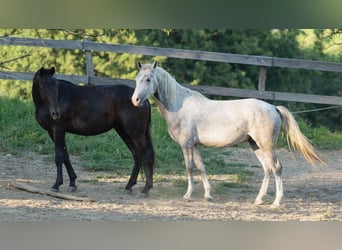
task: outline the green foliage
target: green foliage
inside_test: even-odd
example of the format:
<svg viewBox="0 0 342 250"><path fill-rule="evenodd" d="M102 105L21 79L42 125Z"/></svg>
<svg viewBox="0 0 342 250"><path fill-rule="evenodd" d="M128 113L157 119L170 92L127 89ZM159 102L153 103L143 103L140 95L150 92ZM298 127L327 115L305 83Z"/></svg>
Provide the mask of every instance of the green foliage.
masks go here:
<svg viewBox="0 0 342 250"><path fill-rule="evenodd" d="M333 44L332 35L341 36L340 30L309 30L287 29L259 30L251 29L235 30L223 29L171 29L105 30L94 29L76 30L17 29L1 29L0 36L11 36L33 38L80 40L87 39L91 41L104 43L142 45L196 50L290 58L309 59L337 62L342 62L342 47ZM170 58L160 57L153 57L120 53L92 52L95 75L130 79L134 79L137 73L136 62L140 60L147 63L157 59L158 63L175 76L178 82L185 83L242 88L253 89L257 88L259 68L255 66ZM19 46L0 46L0 63L7 60L29 54L30 56L13 61L0 66L7 70L25 72L35 72L42 66L49 67L53 65L57 68L57 73L66 74L85 74L85 56L83 51ZM266 90L342 96L342 73L280 68L267 68ZM305 113L300 116L304 119L308 120L316 127L323 125L335 131L342 129L342 108L316 113ZM31 84L20 81L0 80L0 96L17 97L26 100L30 99L30 92ZM319 108L323 106L314 104L274 102L276 104L284 104L294 111Z"/></svg>
<svg viewBox="0 0 342 250"><path fill-rule="evenodd" d="M299 120L299 125L304 134L312 141L314 145L319 145L320 148L342 148L342 133L332 132L326 127L322 126L316 127L314 127L307 122L306 123L303 119Z"/></svg>

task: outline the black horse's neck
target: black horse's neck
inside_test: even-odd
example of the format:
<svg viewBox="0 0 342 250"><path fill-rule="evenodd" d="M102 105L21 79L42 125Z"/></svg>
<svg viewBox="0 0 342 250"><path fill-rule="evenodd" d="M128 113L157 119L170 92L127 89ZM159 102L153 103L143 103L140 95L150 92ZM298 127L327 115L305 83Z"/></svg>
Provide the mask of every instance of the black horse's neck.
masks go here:
<svg viewBox="0 0 342 250"><path fill-rule="evenodd" d="M35 105L36 110L41 108L44 107L44 102L41 96L40 86L39 85L38 81L34 80L33 82L32 89L32 98ZM52 80L57 82L55 83L57 84L59 80L52 77Z"/></svg>
<svg viewBox="0 0 342 250"><path fill-rule="evenodd" d="M42 100L40 94L38 83L35 83L34 81L32 88L32 95L33 101L35 105L36 109L41 106L42 102Z"/></svg>

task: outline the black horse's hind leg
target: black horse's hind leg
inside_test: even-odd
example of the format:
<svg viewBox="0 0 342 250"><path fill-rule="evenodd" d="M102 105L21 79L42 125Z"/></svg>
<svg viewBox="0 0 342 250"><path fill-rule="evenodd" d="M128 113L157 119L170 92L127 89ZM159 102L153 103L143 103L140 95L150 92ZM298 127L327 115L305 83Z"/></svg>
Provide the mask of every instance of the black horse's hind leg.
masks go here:
<svg viewBox="0 0 342 250"><path fill-rule="evenodd" d="M77 177L72 167L70 162L69 157L65 143L65 133L63 130L59 129L53 129L55 130L51 133L49 132L50 137L51 137L55 144L55 161L57 169L57 175L55 183L52 187L51 190L55 192L59 192L59 186L63 184L63 174L62 170L63 162L65 165L70 179L69 190L70 191L75 191L76 187L75 182Z"/></svg>
<svg viewBox="0 0 342 250"><path fill-rule="evenodd" d="M132 192L132 187L137 184L137 180L140 169L141 163L141 158L139 154L138 155L137 150L132 142L130 141L131 142L127 143L126 144L131 152L134 160L134 165L128 182L125 188L126 191Z"/></svg>
<svg viewBox="0 0 342 250"><path fill-rule="evenodd" d="M132 170L130 178L125 188L127 191L132 192L132 187L137 184L137 179L140 169L141 161L132 151L132 153L134 160L134 166Z"/></svg>
<svg viewBox="0 0 342 250"><path fill-rule="evenodd" d="M144 137L143 147L140 147L144 150L141 153L143 157L143 165L146 178L146 181L144 189L143 188L142 193L148 196L148 193L151 188L153 188L153 176L155 160L154 157L154 152L152 144L148 139L147 141Z"/></svg>
<svg viewBox="0 0 342 250"><path fill-rule="evenodd" d="M154 157L154 153L153 149L150 145L149 147L149 142L146 140L144 135L139 136L141 137L135 138L133 140L134 144L133 151L131 150L134 157L139 162L136 162L132 172L131 177L126 187L126 189L132 187L129 185L133 185L136 184L137 178L139 171L140 166L143 165L144 172L146 178L145 185L141 193L144 197L146 197L150 194L148 194L149 190L153 187L153 175Z"/></svg>
<svg viewBox="0 0 342 250"><path fill-rule="evenodd" d="M136 136L137 138L132 139L134 143L133 152L134 157L138 160L138 164L135 164L134 168L133 169L131 177L127 185L129 187L130 184L136 184L137 178L139 172L139 168L142 164L146 178L145 185L141 193L144 197L146 197L150 194L148 194L149 190L153 187L153 179L154 153L152 145L150 145L149 141L146 139L144 134L143 134L139 136Z"/></svg>
<svg viewBox="0 0 342 250"><path fill-rule="evenodd" d="M141 162L141 158L133 142L130 137L126 132L121 126L116 126L115 128L117 132L128 148L132 154L134 161L134 165L128 182L125 188L126 191L132 192L132 188L136 183L137 185L137 178L140 170Z"/></svg>

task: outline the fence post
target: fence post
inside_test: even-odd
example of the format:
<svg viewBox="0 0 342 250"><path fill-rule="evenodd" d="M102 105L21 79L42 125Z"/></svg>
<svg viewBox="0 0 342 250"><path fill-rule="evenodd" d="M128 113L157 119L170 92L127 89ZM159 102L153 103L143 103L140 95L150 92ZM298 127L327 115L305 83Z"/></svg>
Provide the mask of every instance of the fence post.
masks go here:
<svg viewBox="0 0 342 250"><path fill-rule="evenodd" d="M90 77L94 76L94 71L92 58L92 54L90 50L85 50L86 62L86 70L87 80L87 84L90 84ZM84 41L85 42L89 41L85 38Z"/></svg>
<svg viewBox="0 0 342 250"><path fill-rule="evenodd" d="M265 90L266 74L266 68L267 67L261 66L259 71L259 75L258 90L260 92L264 92Z"/></svg>

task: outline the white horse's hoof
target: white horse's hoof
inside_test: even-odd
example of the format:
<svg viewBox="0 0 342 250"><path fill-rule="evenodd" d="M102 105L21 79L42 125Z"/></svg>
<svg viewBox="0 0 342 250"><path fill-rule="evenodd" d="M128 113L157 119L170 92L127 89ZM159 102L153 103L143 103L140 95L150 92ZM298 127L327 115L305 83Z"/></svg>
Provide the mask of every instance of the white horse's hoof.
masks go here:
<svg viewBox="0 0 342 250"><path fill-rule="evenodd" d="M212 202L213 201L213 197L211 196L207 196L209 197L204 197L205 200L209 202Z"/></svg>
<svg viewBox="0 0 342 250"><path fill-rule="evenodd" d="M188 201L188 202L192 201L191 197L185 196L183 196L183 200Z"/></svg>
<svg viewBox="0 0 342 250"><path fill-rule="evenodd" d="M270 205L270 208L275 209L280 207L280 204L278 203L272 203L274 204Z"/></svg>
<svg viewBox="0 0 342 250"><path fill-rule="evenodd" d="M254 205L261 205L265 204L263 200L256 200L254 203Z"/></svg>

